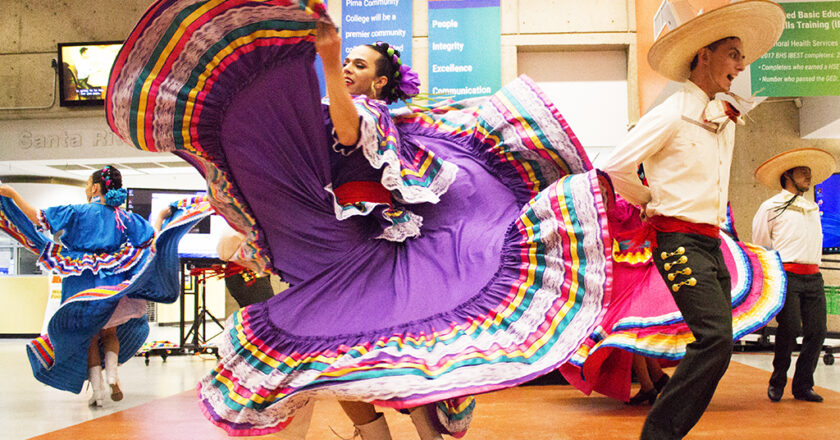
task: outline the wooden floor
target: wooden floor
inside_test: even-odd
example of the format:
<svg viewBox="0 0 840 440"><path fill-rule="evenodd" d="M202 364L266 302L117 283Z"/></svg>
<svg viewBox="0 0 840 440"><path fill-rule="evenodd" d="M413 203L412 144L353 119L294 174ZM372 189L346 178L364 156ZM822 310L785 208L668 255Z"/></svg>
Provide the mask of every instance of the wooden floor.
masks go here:
<svg viewBox="0 0 840 440"><path fill-rule="evenodd" d="M475 415L466 439L513 439L542 440L589 439L629 440L638 438L648 407L630 407L612 399L601 397L587 397L569 386L530 386L515 388L479 396ZM822 388L815 388L826 400L819 404L793 400L789 388L781 402L773 403L766 398L768 372L733 362L721 383L709 408L686 439L755 439L760 440L783 439L840 439L840 393ZM213 440L230 438L220 429L209 423L200 413L194 390L182 393L40 436L34 439L138 440L185 439ZM318 401L315 406L306 440L326 440L352 437L353 427L336 402ZM394 440L418 438L408 417L392 410L384 409ZM285 438L277 435L251 438Z"/></svg>

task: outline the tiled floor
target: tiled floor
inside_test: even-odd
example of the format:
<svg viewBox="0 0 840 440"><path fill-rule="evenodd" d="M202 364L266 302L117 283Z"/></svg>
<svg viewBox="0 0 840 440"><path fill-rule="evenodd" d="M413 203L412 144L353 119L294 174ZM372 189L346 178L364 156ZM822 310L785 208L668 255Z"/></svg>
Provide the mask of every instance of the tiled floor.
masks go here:
<svg viewBox="0 0 840 440"><path fill-rule="evenodd" d="M152 357L149 367L145 365L142 358L136 358L120 367L120 378L126 398L119 402L106 401L105 408L91 408L87 406L88 390L79 395L57 390L41 384L32 377L25 351L26 340L0 340L0 369L4 377L5 392L0 393L0 439L25 439L137 406L161 398L175 395L194 388L198 378L213 368L216 361L214 356L173 356L164 362L159 358ZM829 366L820 361L815 376L816 385L840 392L840 358L836 364ZM772 353L766 352L736 353L732 360L767 371L771 369ZM152 339L177 341L177 329L153 327ZM587 398L581 394L579 404L586 405Z"/></svg>
<svg viewBox="0 0 840 440"><path fill-rule="evenodd" d="M119 378L126 398L119 402L107 401L103 408L91 408L86 404L91 392L87 388L79 395L55 389L42 384L33 378L26 353L25 345L29 340L17 339L0 340L0 370L4 378L5 392L0 393L0 439L24 439L136 406L160 398L173 395L195 387L197 380L215 366L216 360L214 356L172 356L163 363L160 357L151 357L149 366L145 365L142 358L136 357L119 368ZM150 339L178 341L178 329L171 327L160 328L153 326Z"/></svg>

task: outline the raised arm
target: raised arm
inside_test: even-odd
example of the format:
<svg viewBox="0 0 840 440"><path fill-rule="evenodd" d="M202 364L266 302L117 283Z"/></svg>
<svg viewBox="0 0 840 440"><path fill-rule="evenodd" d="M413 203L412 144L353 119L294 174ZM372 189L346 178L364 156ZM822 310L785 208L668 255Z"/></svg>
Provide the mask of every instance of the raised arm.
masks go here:
<svg viewBox="0 0 840 440"><path fill-rule="evenodd" d="M13 188L8 185L2 184L4 185L0 185L0 196L11 198L14 202L27 217L31 221L36 225L38 222L38 210L36 209L20 196Z"/></svg>
<svg viewBox="0 0 840 440"><path fill-rule="evenodd" d="M359 116L344 80L343 65L341 59L341 39L333 26L322 22L318 22L315 44L316 49L322 60L328 97L330 102L329 111L339 143L343 145L351 146L356 144L360 135L360 123Z"/></svg>

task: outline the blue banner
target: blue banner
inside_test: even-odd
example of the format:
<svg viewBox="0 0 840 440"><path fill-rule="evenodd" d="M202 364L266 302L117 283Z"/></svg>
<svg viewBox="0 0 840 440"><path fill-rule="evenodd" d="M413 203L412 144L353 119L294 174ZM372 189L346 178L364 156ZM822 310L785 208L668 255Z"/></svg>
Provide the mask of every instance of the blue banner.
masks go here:
<svg viewBox="0 0 840 440"><path fill-rule="evenodd" d="M360 45L383 41L400 51L402 63L412 65L412 32L413 10L411 0L343 0L342 7L342 19L341 32L344 57L355 47Z"/></svg>
<svg viewBox="0 0 840 440"><path fill-rule="evenodd" d="M429 93L433 95L448 95L457 100L472 97L492 94L501 87L501 29L500 0L429 0Z"/></svg>
<svg viewBox="0 0 840 440"><path fill-rule="evenodd" d="M412 33L413 11L412 0L343 0L340 32L342 39L342 53L345 58L353 48L361 45L370 44L380 41L385 42L399 51L401 61L410 66L412 62ZM316 65L316 70L319 76L319 83L323 94L325 94L325 86L323 80L323 74L320 65ZM397 102L388 107L402 107L402 103Z"/></svg>

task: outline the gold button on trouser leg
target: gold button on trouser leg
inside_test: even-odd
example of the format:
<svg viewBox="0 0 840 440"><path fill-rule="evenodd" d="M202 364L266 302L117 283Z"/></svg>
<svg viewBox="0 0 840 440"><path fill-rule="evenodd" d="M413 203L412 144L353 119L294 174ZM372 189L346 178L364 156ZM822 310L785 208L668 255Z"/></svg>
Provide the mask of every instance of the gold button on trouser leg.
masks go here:
<svg viewBox="0 0 840 440"><path fill-rule="evenodd" d="M684 281L679 283L673 284L671 288L673 292L678 292L681 287L681 286L685 285L690 286L696 286L697 282L697 280L696 279L692 277L687 280Z"/></svg>
<svg viewBox="0 0 840 440"><path fill-rule="evenodd" d="M664 269L669 272L671 268L676 265L681 264L685 264L689 261L688 260L687 256L684 255L680 257L680 258L673 262L669 262L664 264Z"/></svg>
<svg viewBox="0 0 840 440"><path fill-rule="evenodd" d="M686 276L691 275L692 271L690 267L686 267L685 269L676 271L668 274L668 280L670 281L674 281L676 277L676 276L681 274Z"/></svg>
<svg viewBox="0 0 840 440"><path fill-rule="evenodd" d="M661 258L663 261L673 256L683 255L685 253L685 249L683 246L679 246L674 252L668 253L663 251L661 254Z"/></svg>

